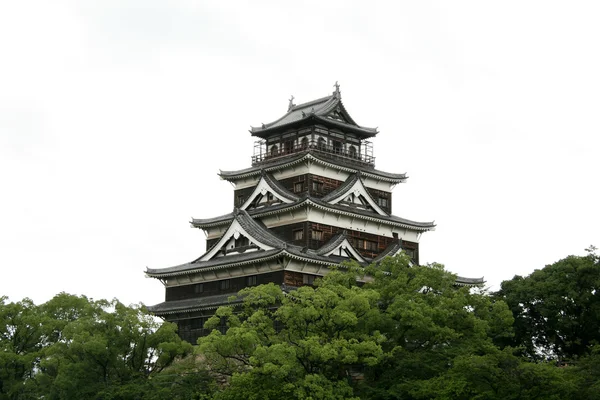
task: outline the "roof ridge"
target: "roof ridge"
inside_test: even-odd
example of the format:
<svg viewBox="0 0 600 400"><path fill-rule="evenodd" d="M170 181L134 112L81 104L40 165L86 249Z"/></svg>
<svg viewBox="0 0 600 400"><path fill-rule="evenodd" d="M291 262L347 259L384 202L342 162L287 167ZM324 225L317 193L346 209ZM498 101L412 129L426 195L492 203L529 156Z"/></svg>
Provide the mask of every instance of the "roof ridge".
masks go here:
<svg viewBox="0 0 600 400"><path fill-rule="evenodd" d="M296 105L295 105L291 108L289 112L295 111L300 109L303 108L323 102L329 101L331 99L336 97L332 95L329 95L324 97Z"/></svg>
<svg viewBox="0 0 600 400"><path fill-rule="evenodd" d="M328 252L335 249L338 246L347 238L347 235L346 230L342 230L342 231L333 236L332 237L329 241L315 251L315 253L319 255L323 255Z"/></svg>
<svg viewBox="0 0 600 400"><path fill-rule="evenodd" d="M280 195L294 201L298 200L300 197L296 194L289 190L285 187L276 179L272 175L266 171L262 170L264 173L262 176L265 180L266 183Z"/></svg>
<svg viewBox="0 0 600 400"><path fill-rule="evenodd" d="M321 200L326 201L332 200L346 191L354 185L359 178L356 172L348 176L348 177L342 184L332 191L326 195L321 198Z"/></svg>

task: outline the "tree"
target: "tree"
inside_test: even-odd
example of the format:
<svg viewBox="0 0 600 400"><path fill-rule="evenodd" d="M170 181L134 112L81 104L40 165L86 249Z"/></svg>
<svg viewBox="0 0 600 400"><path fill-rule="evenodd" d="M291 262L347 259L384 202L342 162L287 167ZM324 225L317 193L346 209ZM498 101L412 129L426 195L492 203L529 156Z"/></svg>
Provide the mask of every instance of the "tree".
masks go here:
<svg viewBox="0 0 600 400"><path fill-rule="evenodd" d="M494 301L483 291L466 287L457 287L455 283L456 276L444 270L443 265L410 266L407 257L386 258L380 265L370 267L369 274L374 277L373 282L366 286L380 294L379 306L381 311L380 330L386 339L382 344L384 355L380 363L367 371L361 393L363 398L384 399L475 398L502 398L489 396L503 384L498 375L490 375L488 380L477 385L465 374L470 371L460 366L476 363L487 366L488 370L503 370L507 367L500 362L503 352L495 346L494 340L511 335L512 316L506 305L500 301Z"/></svg>
<svg viewBox="0 0 600 400"><path fill-rule="evenodd" d="M512 311L515 319L515 337L509 343L514 346L521 346L524 354L533 360L548 359L571 360L590 354L592 347L600 343L600 259L591 246L587 256L570 256L533 273L526 277L517 276L501 284L501 289L494 296L505 301Z"/></svg>
<svg viewBox="0 0 600 400"><path fill-rule="evenodd" d="M7 298L3 296L0 299L0 399L28 398L30 393L35 389L31 383L35 373L36 364L40 357L44 346L45 328L46 320L31 300L27 299L14 303L7 303Z"/></svg>
<svg viewBox="0 0 600 400"><path fill-rule="evenodd" d="M384 340L372 321L378 318L379 311L377 304L379 297L375 291L357 287L354 275L334 271L321 281L316 288L305 286L286 294L273 284L243 290L240 295L244 297L244 307L238 315L231 307L222 307L207 323L207 327L216 327L224 318L229 328L225 335L215 330L207 337L199 339L199 351L206 359L213 370L230 377L229 386L214 398L219 399L354 399L351 384L353 375L363 367L376 364L382 355L380 341Z"/></svg>
<svg viewBox="0 0 600 400"><path fill-rule="evenodd" d="M116 300L93 300L61 293L43 305L37 306L27 299L20 302L7 304L5 298L0 298L0 399L23 399L30 398L61 399L66 398L89 399L186 399L201 398L199 391L210 391L211 379L206 371L196 367L192 357L180 365L173 365L192 352L192 346L177 337L175 324L157 322L142 306L126 306ZM181 365L185 365L186 373L181 372ZM197 387L191 386L192 381Z"/></svg>
<svg viewBox="0 0 600 400"><path fill-rule="evenodd" d="M316 282L315 287L304 287L285 293L273 285L245 289L242 293L244 308L238 312L231 307L222 307L206 326L216 327L225 320L229 329L224 334L215 330L207 337L199 339L199 351L213 370L230 377L229 385L216 395L215 399L269 399L273 398L308 399L340 399L344 398L381 399L508 398L503 385L511 382L522 361L509 348L502 350L493 342L511 335L512 313L502 301L495 301L484 292L455 286L455 276L445 271L441 265L410 266L408 256L388 258L367 270L372 281L361 287L357 285L357 277L361 272L357 265L346 265L347 271L334 271ZM494 372L488 378L484 371Z"/></svg>

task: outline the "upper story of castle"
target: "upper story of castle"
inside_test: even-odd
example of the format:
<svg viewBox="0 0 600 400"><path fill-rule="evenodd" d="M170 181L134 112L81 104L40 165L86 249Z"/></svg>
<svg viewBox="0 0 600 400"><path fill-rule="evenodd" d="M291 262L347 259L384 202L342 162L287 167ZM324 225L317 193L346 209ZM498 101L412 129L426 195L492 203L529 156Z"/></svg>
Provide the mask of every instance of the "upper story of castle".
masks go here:
<svg viewBox="0 0 600 400"><path fill-rule="evenodd" d="M369 140L377 135L377 128L372 128L359 126L350 115L342 102L339 86L336 82L335 89L331 95L311 101L297 105L293 101L293 95L289 102L287 113L275 121L256 127L251 127L250 132L253 136L260 138L255 143L252 165L259 166L270 163L289 156L308 151L349 164L361 167L374 168L375 162L372 145Z"/></svg>

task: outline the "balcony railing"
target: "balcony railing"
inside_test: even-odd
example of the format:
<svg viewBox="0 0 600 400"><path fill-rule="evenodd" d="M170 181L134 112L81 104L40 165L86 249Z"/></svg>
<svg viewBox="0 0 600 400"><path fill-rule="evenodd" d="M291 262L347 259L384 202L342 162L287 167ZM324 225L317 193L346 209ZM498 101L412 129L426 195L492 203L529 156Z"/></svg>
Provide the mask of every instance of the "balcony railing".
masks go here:
<svg viewBox="0 0 600 400"><path fill-rule="evenodd" d="M252 157L252 165L256 165L265 162L269 162L292 154L310 150L311 152L322 153L328 156L369 166L374 166L375 160L373 153L372 143L368 141L362 141L360 147L349 144L344 148L343 144L337 145L329 145L321 142L319 143L315 140L305 140L299 144L294 143L294 141L290 141L270 144L268 149L265 139L254 142L254 153Z"/></svg>

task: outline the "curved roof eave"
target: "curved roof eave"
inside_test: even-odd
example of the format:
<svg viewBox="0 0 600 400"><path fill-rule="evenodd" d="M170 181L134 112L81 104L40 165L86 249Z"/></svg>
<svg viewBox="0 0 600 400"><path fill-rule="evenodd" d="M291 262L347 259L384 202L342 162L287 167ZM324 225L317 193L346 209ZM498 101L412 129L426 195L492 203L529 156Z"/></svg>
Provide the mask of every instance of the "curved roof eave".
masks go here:
<svg viewBox="0 0 600 400"><path fill-rule="evenodd" d="M374 169L364 168L358 168L354 166L346 166L323 159L309 150L294 157L270 164L252 167L236 171L220 171L219 176L224 180L233 181L259 175L263 169L268 172L275 171L304 162L305 160L309 160L317 162L325 166L329 167L350 173L355 173L360 171L363 176L382 181L393 183L398 183L405 182L408 178L405 173L388 173Z"/></svg>
<svg viewBox="0 0 600 400"><path fill-rule="evenodd" d="M422 222L414 221L391 215L387 218L378 214L370 215L358 212L353 212L322 202L318 199L310 197L305 197L296 202L288 204L280 204L272 206L269 208L264 208L252 210L247 213L252 217L263 217L291 211L298 209L306 205L313 206L322 210L339 214L367 220L373 222L405 228L423 231L429 231L434 230L436 226L434 222ZM223 218L218 222L214 222L210 224L204 225L200 223L193 224L194 227L205 228L229 224L233 218L229 213L217 218Z"/></svg>
<svg viewBox="0 0 600 400"><path fill-rule="evenodd" d="M478 278L470 278L466 277L456 276L455 283L456 285L461 286L476 286L483 285L485 282L484 277Z"/></svg>
<svg viewBox="0 0 600 400"><path fill-rule="evenodd" d="M338 127L349 130L366 137L370 137L374 136L378 133L377 128L362 127L355 122L348 112L342 101L339 92L335 92L328 96L297 105L293 105L283 116L272 122L264 124L260 127L251 126L249 131L253 136L264 137L271 133L286 129L298 124L302 124L311 119L316 119L322 122L331 124ZM348 121L341 121L326 117L339 106L339 108L344 118Z"/></svg>
<svg viewBox="0 0 600 400"><path fill-rule="evenodd" d="M227 268L252 264L258 262L268 261L279 257L283 249L276 249L258 253L252 253L248 259L236 262L227 262L228 260L224 257L217 260L220 264L207 266L202 264L209 264L209 261L201 262L195 264L193 262L176 266L159 269L153 269L147 268L145 273L148 277L157 278L165 278L192 274L202 272L214 271Z"/></svg>
<svg viewBox="0 0 600 400"><path fill-rule="evenodd" d="M420 222L408 220L397 216L391 216L386 218L377 214L371 216L364 213L348 211L329 204L320 202L319 200L311 197L305 197L303 200L286 206L280 206L272 210L264 209L258 210L250 215L254 217L261 217L271 215L296 209L306 205L312 206L319 209L356 218L364 219L373 222L396 226L404 228L425 231L435 230L435 222Z"/></svg>

